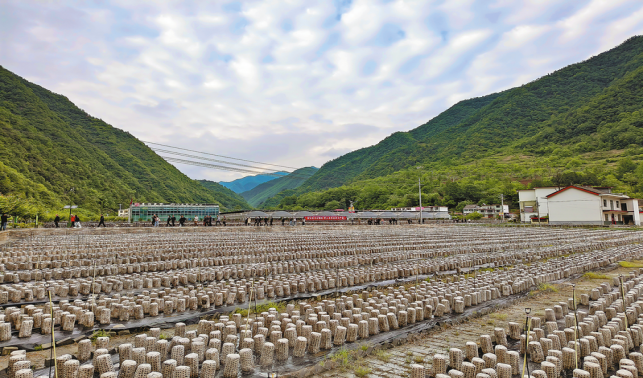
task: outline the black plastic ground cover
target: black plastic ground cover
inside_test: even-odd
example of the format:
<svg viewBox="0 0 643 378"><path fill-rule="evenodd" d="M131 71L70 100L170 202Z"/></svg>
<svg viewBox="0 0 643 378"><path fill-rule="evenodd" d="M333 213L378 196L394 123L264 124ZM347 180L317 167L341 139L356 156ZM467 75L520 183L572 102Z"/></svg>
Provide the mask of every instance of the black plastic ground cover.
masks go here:
<svg viewBox="0 0 643 378"><path fill-rule="evenodd" d="M123 322L113 319L109 325L97 325L90 329L83 327L75 327L74 331L62 331L60 325L54 330L55 334L56 345L63 345L71 340L80 340L85 336L89 336L98 330L119 331L129 330L131 332L143 331L150 328L159 328L164 329L173 328L176 323L195 324L204 317L231 313L238 309L247 309L248 303L220 307L209 310L189 310L179 314L175 313L167 317L162 312L156 317L147 317L142 319ZM273 302L303 301L315 298L343 294L351 292L367 290L418 281L422 281L430 276L434 278L435 274L413 276L402 279L395 279L369 283L336 289L330 289L312 293L300 293L287 297L268 299L256 301L257 305ZM51 334L41 335L39 327L34 329L31 337L22 339L17 337L20 331L12 330L12 339L4 342L0 342L0 348L7 347L15 347L29 351L34 351L36 347L52 342ZM478 267L474 267L461 270L465 272L486 267L489 264L485 264ZM457 273L454 271L440 271L437 275L447 275ZM30 303L21 303L20 306L25 306ZM255 301L252 301L251 307L255 306Z"/></svg>

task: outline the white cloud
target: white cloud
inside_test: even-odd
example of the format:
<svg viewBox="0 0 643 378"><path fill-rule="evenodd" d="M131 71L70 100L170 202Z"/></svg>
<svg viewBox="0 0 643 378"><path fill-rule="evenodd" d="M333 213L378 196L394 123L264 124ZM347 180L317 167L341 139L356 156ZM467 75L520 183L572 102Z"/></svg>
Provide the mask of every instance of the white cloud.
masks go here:
<svg viewBox="0 0 643 378"><path fill-rule="evenodd" d="M0 12L11 15L0 24L0 65L53 91L65 95L89 113L144 140L248 159L292 166L320 165L341 153L373 144L394 131L413 129L460 100L503 90L535 79L547 73L607 49L635 34L643 34L643 4L637 0L594 0L590 2L562 2L554 0L495 1L453 0L355 0L338 11L333 1L279 0L247 0L237 7L218 2L115 1L109 5L71 2L53 4L29 0L0 3ZM229 180L241 174L179 165L190 177Z"/></svg>

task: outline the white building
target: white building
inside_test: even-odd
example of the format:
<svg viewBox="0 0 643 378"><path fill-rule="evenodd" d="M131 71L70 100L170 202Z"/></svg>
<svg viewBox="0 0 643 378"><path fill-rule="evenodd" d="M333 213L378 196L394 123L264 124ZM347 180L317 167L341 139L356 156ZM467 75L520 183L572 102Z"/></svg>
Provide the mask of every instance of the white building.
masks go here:
<svg viewBox="0 0 643 378"><path fill-rule="evenodd" d="M640 225L640 217L638 200L619 193L612 193L610 188L596 188L576 186L568 186L547 196L549 211L549 224L583 224L594 225L627 224Z"/></svg>
<svg viewBox="0 0 643 378"><path fill-rule="evenodd" d="M118 217L124 218L128 218L129 216L129 210L130 212L129 206L128 208L122 209L120 209L118 213Z"/></svg>
<svg viewBox="0 0 643 378"><path fill-rule="evenodd" d="M549 213L547 196L557 191L560 188L554 187L542 187L531 189L518 191L520 210L520 218L521 222L530 222L531 218L547 217Z"/></svg>
<svg viewBox="0 0 643 378"><path fill-rule="evenodd" d="M553 188L538 188L519 191L519 196L521 212L521 221L529 222L532 217L548 217L549 224L556 225L598 225L625 224L640 225L640 213L638 200L619 193L612 193L611 188L575 186L572 185L561 189Z"/></svg>
<svg viewBox="0 0 643 378"><path fill-rule="evenodd" d="M481 214L486 218L491 218L498 215L502 213L507 215L509 212L509 205L491 204L493 205L484 205L480 206L476 205L466 205L463 209L463 213L465 216L474 212L477 212Z"/></svg>

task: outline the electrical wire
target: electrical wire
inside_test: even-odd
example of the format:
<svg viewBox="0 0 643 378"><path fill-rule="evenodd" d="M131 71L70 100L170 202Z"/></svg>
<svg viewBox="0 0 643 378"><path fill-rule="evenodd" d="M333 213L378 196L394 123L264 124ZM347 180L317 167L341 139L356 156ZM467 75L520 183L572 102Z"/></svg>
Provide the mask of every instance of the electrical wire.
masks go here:
<svg viewBox="0 0 643 378"><path fill-rule="evenodd" d="M221 160L207 158L199 156L188 154L161 149L151 148L156 152L166 153L180 156L193 158L202 160L209 161L226 164L245 167L256 169L265 169L265 168L248 165L244 164L229 162ZM271 169L270 171L280 175L285 176L293 172L283 171L277 171Z"/></svg>
<svg viewBox="0 0 643 378"><path fill-rule="evenodd" d="M157 143L146 141L142 141L143 143L156 145L181 150L192 152L219 157L229 159L259 164L272 166L293 169L299 169L299 168L287 166L268 163L264 163L260 162L237 158L226 156L208 153L199 151L176 147Z"/></svg>
<svg viewBox="0 0 643 378"><path fill-rule="evenodd" d="M247 169L242 168L230 167L207 163L195 161L181 159L172 157L159 155L161 157L166 161L171 162L190 165L231 171L237 172L257 174L270 176L279 178L282 177L289 177L302 179L306 179L312 176L294 175L290 174L286 176L279 174L267 172L255 171Z"/></svg>

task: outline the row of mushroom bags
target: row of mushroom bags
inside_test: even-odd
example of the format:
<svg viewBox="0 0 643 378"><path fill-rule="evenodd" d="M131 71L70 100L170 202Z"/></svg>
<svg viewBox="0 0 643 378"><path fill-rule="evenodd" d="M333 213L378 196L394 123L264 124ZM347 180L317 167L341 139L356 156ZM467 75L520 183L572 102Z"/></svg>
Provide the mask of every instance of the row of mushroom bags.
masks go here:
<svg viewBox="0 0 643 378"><path fill-rule="evenodd" d="M368 219L372 218L391 219L420 219L420 216L425 219L451 219L451 216L446 212L430 212L426 211L421 213L418 211L404 211L400 212L386 211L361 211L357 212L337 211L321 211L317 212L303 211L292 212L282 211L265 212L258 210L253 211L225 214L221 214L231 218L271 218L275 219L284 218L296 218L300 219L306 217L320 216L325 217L332 217L343 216L349 219Z"/></svg>

